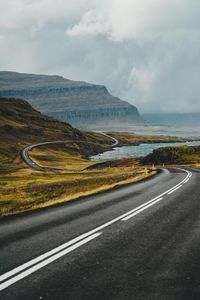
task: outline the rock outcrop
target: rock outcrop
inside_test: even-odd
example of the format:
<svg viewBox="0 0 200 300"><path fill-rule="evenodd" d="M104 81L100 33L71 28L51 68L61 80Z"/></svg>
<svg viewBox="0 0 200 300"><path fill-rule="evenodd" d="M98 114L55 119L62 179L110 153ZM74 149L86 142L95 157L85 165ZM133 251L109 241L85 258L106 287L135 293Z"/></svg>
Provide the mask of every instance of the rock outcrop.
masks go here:
<svg viewBox="0 0 200 300"><path fill-rule="evenodd" d="M192 164L190 163L195 164L200 162L200 146L189 146L183 145L185 146L173 147L168 147L160 148L153 150L153 152L148 155L140 161L144 164L155 164L159 165L164 164L187 164L185 163Z"/></svg>
<svg viewBox="0 0 200 300"><path fill-rule="evenodd" d="M100 128L105 125L113 127L116 125L123 124L123 126L144 123L144 122L136 107L111 95L108 91L105 86L91 84L83 82L72 81L59 76L40 75L30 74L25 74L13 72L0 72L0 96L9 97L14 97L26 99L30 102L32 106L43 113L54 117L60 120L68 122L74 126L78 127L93 128Z"/></svg>

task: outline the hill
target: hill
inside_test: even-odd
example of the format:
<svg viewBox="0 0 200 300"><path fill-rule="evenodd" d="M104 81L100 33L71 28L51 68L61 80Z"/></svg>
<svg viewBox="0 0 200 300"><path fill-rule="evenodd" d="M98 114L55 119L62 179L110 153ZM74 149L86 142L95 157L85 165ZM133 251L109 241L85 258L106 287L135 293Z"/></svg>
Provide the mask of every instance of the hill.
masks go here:
<svg viewBox="0 0 200 300"><path fill-rule="evenodd" d="M89 83L69 80L59 76L40 75L30 74L25 74L13 72L8 72L2 71L0 74L0 96L27 99L34 108L46 114L54 117L60 120L68 122L74 126L80 128L87 128L96 129L104 127L114 127L122 123L124 128L126 125L143 124L144 122L136 107L111 95L108 91L105 86L91 84Z"/></svg>
<svg viewBox="0 0 200 300"><path fill-rule="evenodd" d="M112 144L112 141L106 138L97 134L80 132L82 131L74 128L70 125L66 123L58 121L50 117L44 115L32 108L30 104L25 100L12 98L6 98L0 97L0 138L2 142L0 148L0 161L1 169L4 169L6 165L10 165L19 155L20 150L27 145L34 143L46 141L67 140L86 141L91 143L83 143L75 147L77 152L87 155L87 153L98 152L105 149L106 144Z"/></svg>
<svg viewBox="0 0 200 300"><path fill-rule="evenodd" d="M160 148L155 150L144 158L142 160L143 164L159 164L178 165L193 165L200 164L200 146L181 146L177 147L172 147Z"/></svg>
<svg viewBox="0 0 200 300"><path fill-rule="evenodd" d="M87 132L83 132L74 128L70 125L46 116L32 108L30 104L24 100L12 98L0 98L0 137L1 141L0 150L0 216L12 214L40 208L80 198L99 192L105 191L116 186L133 182L143 179L146 175L138 163L135 163L131 160L122 160L116 164L114 164L98 169L90 170L90 166L97 162L86 160L87 155L97 152L108 150L113 143L112 139L99 133ZM60 144L53 144L35 148L28 153L35 163L37 163L45 168L56 169L56 172L43 172L30 168L24 163L20 157L20 152L24 147L33 143L38 143L44 141L57 141L62 140L66 141ZM74 140L74 143L68 143L66 140Z"/></svg>

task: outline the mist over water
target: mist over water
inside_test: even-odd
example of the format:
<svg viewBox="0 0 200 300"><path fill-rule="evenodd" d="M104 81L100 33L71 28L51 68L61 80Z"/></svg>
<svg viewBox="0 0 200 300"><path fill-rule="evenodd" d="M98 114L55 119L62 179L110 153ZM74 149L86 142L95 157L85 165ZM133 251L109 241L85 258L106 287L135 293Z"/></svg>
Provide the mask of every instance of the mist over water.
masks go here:
<svg viewBox="0 0 200 300"><path fill-rule="evenodd" d="M170 131L164 130L160 130L161 129L157 130L146 130L148 131L142 130L143 131L137 130L133 132L140 135L157 135L174 136L184 137L195 136L200 136L200 129L198 130L191 131L175 130L174 131L168 130Z"/></svg>

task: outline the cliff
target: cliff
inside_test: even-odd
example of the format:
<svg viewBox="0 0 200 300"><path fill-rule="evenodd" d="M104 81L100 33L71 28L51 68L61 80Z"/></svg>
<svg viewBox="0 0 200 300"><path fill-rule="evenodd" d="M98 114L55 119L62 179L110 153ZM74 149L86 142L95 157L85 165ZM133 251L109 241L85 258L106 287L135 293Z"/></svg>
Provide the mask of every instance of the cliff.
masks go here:
<svg viewBox="0 0 200 300"><path fill-rule="evenodd" d="M95 128L95 129L107 126L109 128L123 123L123 126L144 123L142 117L140 116L136 107L111 95L108 91L105 86L91 84L83 82L69 80L59 76L40 75L30 74L25 74L13 72L0 72L0 96L9 97L14 97L26 99L30 102L32 106L43 113L56 118L60 120L68 122L74 126L88 128Z"/></svg>

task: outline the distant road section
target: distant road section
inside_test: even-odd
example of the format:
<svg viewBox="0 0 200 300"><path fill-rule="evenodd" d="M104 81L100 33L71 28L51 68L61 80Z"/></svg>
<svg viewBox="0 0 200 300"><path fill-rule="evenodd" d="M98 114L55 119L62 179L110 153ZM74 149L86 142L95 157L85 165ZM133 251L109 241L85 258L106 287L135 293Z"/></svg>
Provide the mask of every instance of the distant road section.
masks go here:
<svg viewBox="0 0 200 300"><path fill-rule="evenodd" d="M63 143L68 141L55 141L53 142L46 142L34 144L28 146L23 149L21 153L21 156L24 162L30 167L35 169L35 170L47 172L49 171L53 171L56 169L48 169L39 165L31 159L29 155L29 151L30 151L34 148L45 145L52 144Z"/></svg>
<svg viewBox="0 0 200 300"><path fill-rule="evenodd" d="M81 143L85 143L84 141L80 141L68 140L62 141L58 140L60 141L46 142L33 144L26 147L21 151L21 156L24 162L30 167L38 171L48 172L57 171L56 169L52 169L43 167L39 165L30 158L29 153L32 149L37 147L51 144L66 143L73 143L77 142ZM116 147L119 142L118 140L104 133L100 132L97 132L113 140L115 142L110 146L112 147Z"/></svg>
<svg viewBox="0 0 200 300"><path fill-rule="evenodd" d="M111 147L116 147L119 143L119 141L115 138L105 133L101 132L96 132L99 133L107 137L108 137L114 141L114 142Z"/></svg>

